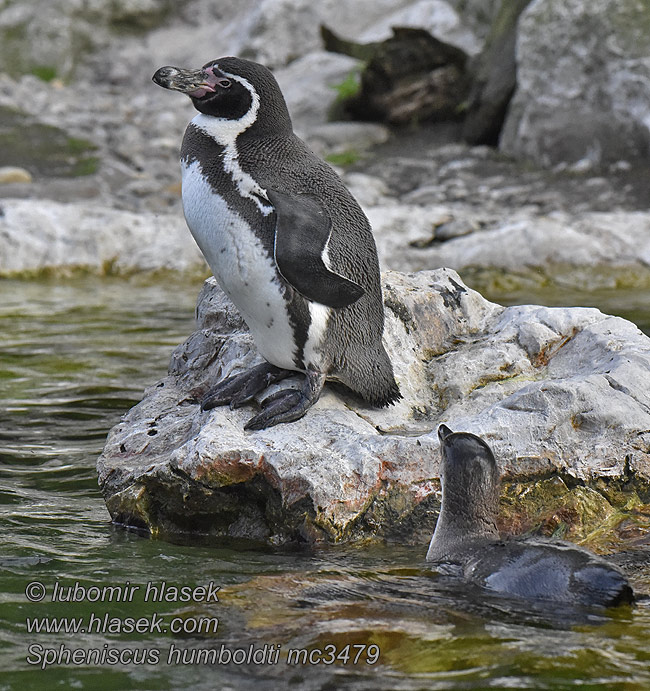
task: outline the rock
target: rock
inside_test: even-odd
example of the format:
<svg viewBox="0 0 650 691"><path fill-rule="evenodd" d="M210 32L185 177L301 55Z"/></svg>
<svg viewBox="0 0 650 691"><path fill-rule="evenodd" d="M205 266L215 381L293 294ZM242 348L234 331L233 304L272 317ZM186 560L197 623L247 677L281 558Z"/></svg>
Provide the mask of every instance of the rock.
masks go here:
<svg viewBox="0 0 650 691"><path fill-rule="evenodd" d="M449 4L456 10L460 17L463 24L472 31L479 41L484 41L489 34L495 18L504 0L449 0Z"/></svg>
<svg viewBox="0 0 650 691"><path fill-rule="evenodd" d="M76 177L96 172L99 165L99 158L93 154L97 148L93 143L85 139L71 134L63 129L39 122L22 112L0 105L0 166L23 166L28 167L39 175Z"/></svg>
<svg viewBox="0 0 650 691"><path fill-rule="evenodd" d="M344 111L354 119L379 121L397 124L413 124L430 121L452 120L459 118L460 108L466 96L468 87L466 71L467 54L459 48L439 40L423 29L403 27L393 27L393 36L381 42L363 45L353 45L352 54L356 56L363 50L368 56L361 75L358 91L344 99L342 106ZM338 41L342 50L348 50L343 41Z"/></svg>
<svg viewBox="0 0 650 691"><path fill-rule="evenodd" d="M36 0L7 0L0 9L0 63L5 71L13 75L31 73L48 80L57 76L67 79L71 77L89 53L110 46L112 32L116 30L143 31L159 24L171 11L175 4L170 0L114 0L110 2L85 2L81 0L50 0L46 3Z"/></svg>
<svg viewBox="0 0 650 691"><path fill-rule="evenodd" d="M485 224L480 220L480 215L457 213L448 205L411 206L405 203L371 207L366 209L373 228L382 263L394 269L410 271L442 266L458 270L478 267L497 269L518 273L533 270L545 271L557 267L616 269L634 272L650 281L650 215L640 212L588 213L573 217L557 213L554 217L537 217L522 213L508 221ZM442 226L452 221L455 226L452 233Z"/></svg>
<svg viewBox="0 0 650 691"><path fill-rule="evenodd" d="M337 88L358 69L359 62L347 56L320 51L316 51L294 61L286 67L277 70L275 74L289 108L295 131L304 133L305 128L325 124L329 118L329 112L339 96Z"/></svg>
<svg viewBox="0 0 650 691"><path fill-rule="evenodd" d="M138 44L132 41L121 41L120 49L114 49L115 61L120 64L119 73L120 79L126 80L145 65L177 64L190 66L196 63L198 55L201 61L226 55L237 55L261 62L274 69L286 68L294 61L323 48L319 36L319 25L324 23L353 38L395 12L397 7L413 4L403 0L356 0L352 2L337 0L323 0L318 3L299 0L199 0L183 11L178 10L167 24L145 35ZM115 67L110 65L111 72L115 73Z"/></svg>
<svg viewBox="0 0 650 691"><path fill-rule="evenodd" d="M113 521L166 537L190 532L249 539L275 544L287 542L331 542L379 537L426 543L432 531L438 506L438 423L482 435L494 449L508 483L553 477L598 492L602 484L620 483L629 498L631 486L647 494L650 485L650 340L631 323L588 308L499 307L463 285L455 271L444 269L413 274L386 273L383 278L386 325L385 340L404 399L384 411L370 408L343 392L327 387L319 402L300 421L252 433L242 431L251 409L200 411L196 398L214 381L260 360L238 313L211 278L206 282L197 307L197 331L173 353L168 376L147 390L143 399L111 430L98 464L99 481ZM582 498L571 496L571 507L586 506ZM582 510L582 514L601 516L602 510ZM516 522L511 509L507 520Z"/></svg>
<svg viewBox="0 0 650 691"><path fill-rule="evenodd" d="M467 54L472 55L480 51L480 42L469 28L463 24L459 15L450 3L440 0L418 0L394 11L368 27L357 37L361 42L382 41L390 38L394 27L406 27L423 29L442 41L449 43L461 49Z"/></svg>
<svg viewBox="0 0 650 691"><path fill-rule="evenodd" d="M517 89L509 110L500 144L503 151L516 156L528 158L548 166L566 162L572 164L585 160L593 165L611 164L623 159L646 159L650 150L650 54L647 38L650 21L650 5L636 0L598 0L588 3L577 0L535 0L520 17L517 45Z"/></svg>
<svg viewBox="0 0 650 691"><path fill-rule="evenodd" d="M43 200L37 204L27 200L3 200L0 218L0 247L7 248L0 252L0 276L38 272L55 269L61 270L81 268L102 273L126 273L136 271L166 269L185 271L205 271L205 264L203 258L180 217L122 211L86 203L65 204Z"/></svg>
<svg viewBox="0 0 650 691"><path fill-rule="evenodd" d="M30 173L23 168L11 166L2 166L0 169L0 184L23 183L31 183L33 179Z"/></svg>
<svg viewBox="0 0 650 691"><path fill-rule="evenodd" d="M337 121L310 127L304 133L305 141L314 152L331 162L336 163L336 155L349 153L354 160L362 153L369 150L374 146L385 142L389 139L390 133L387 127L378 123L353 122Z"/></svg>
<svg viewBox="0 0 650 691"><path fill-rule="evenodd" d="M532 0L504 0L496 17L481 53L470 65L471 85L462 133L463 139L472 144L482 144L497 145L508 106L516 85L516 69L515 50L518 20L521 13Z"/></svg>

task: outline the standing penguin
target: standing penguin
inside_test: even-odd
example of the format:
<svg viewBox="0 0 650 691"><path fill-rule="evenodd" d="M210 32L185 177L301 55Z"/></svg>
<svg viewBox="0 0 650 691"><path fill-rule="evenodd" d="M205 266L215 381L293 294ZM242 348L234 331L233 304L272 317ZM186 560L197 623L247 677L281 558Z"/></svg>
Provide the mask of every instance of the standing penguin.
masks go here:
<svg viewBox="0 0 650 691"><path fill-rule="evenodd" d="M298 371L306 374L301 390L283 389L265 401L263 411L247 422L245 429L259 429L298 419L318 400L326 378L340 382L374 406L386 406L401 398L382 339L384 318L377 253L368 219L336 174L293 133L291 120L279 86L269 69L245 59L226 57L209 62L197 71L162 66L152 78L160 86L187 94L199 112L188 125L181 148L183 208L189 228L221 287L239 309L266 363L221 381L202 401L203 410L229 403L232 409L249 401L267 386Z"/></svg>

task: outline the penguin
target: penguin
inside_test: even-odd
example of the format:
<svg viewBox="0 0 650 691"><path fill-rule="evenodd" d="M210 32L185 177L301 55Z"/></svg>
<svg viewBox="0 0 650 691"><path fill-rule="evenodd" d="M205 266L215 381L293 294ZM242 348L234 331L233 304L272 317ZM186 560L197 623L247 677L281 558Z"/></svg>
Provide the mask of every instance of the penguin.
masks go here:
<svg viewBox="0 0 650 691"><path fill-rule="evenodd" d="M264 400L262 411L247 422L244 429L256 430L300 419L318 399L327 379L342 384L371 405L382 408L402 398L388 356L382 344L384 317L377 251L368 219L336 173L295 135L284 97L271 71L257 63L232 56L210 61L197 71L165 66L152 76L156 84L188 95L198 113L189 123L181 147L183 209L188 227L221 287L241 313L266 363L220 381L201 401L203 411L228 403L232 409L245 405L268 386L298 372L305 374L300 389L283 389Z"/></svg>
<svg viewBox="0 0 650 691"><path fill-rule="evenodd" d="M442 565L442 570L460 575L465 580L502 595L529 600L558 602L587 607L605 607L634 602L634 593L625 576L617 567L586 549L565 541L537 538L501 540L496 524L500 483L497 465L490 447L479 437L469 433L452 432L444 423L438 430L442 453L441 477L443 492L440 514L425 560Z"/></svg>

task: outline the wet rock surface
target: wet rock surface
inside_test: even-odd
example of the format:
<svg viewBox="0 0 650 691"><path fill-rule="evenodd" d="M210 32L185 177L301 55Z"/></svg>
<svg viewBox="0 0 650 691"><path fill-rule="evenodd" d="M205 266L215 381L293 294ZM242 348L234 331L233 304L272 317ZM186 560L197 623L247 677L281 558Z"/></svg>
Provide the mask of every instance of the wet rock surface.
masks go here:
<svg viewBox="0 0 650 691"><path fill-rule="evenodd" d="M554 494L555 502L548 504L564 521L536 521L537 527L565 528L589 536L607 519L614 526L607 539L624 539L613 528L626 521L633 538L644 540L644 507L650 497L650 339L629 322L588 308L499 307L467 288L451 269L413 274L386 273L383 280L387 321L385 339L404 398L396 405L383 411L370 408L330 385L315 407L299 422L250 433L242 431L251 409L200 411L197 401L206 388L221 378L260 361L240 316L210 278L199 298L197 331L173 353L168 376L145 392L144 399L111 431L98 465L100 483L113 520L167 537L187 533L202 533L271 543L352 541L372 537L425 542L433 529L438 503L438 444L436 431L439 422L483 436L494 449L506 481L504 525L530 527L532 514L516 504L517 483L552 480L565 486L566 492L540 487L540 495Z"/></svg>

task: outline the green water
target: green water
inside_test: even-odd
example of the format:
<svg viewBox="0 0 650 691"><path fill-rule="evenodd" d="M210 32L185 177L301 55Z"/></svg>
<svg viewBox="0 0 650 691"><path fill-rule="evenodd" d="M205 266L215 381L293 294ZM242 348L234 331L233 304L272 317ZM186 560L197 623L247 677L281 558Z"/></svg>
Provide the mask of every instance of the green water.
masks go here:
<svg viewBox="0 0 650 691"><path fill-rule="evenodd" d="M141 396L142 390L164 374L172 348L190 333L198 282L82 278L68 281L0 281L0 689L285 689L407 689L562 688L650 689L650 605L646 602L599 616L560 610L537 610L468 592L428 571L422 563L426 547L327 548L309 553L255 550L236 545L168 544L112 527L96 483L95 463L107 431ZM87 629L92 618L117 622L143 618L140 633L95 628L84 633L27 632L27 619L77 620ZM196 590L195 601L145 601L147 582L160 591L163 581L169 586L219 585L218 600L208 601ZM646 330L650 322L650 305L641 296L597 295L603 309L624 307ZM256 653L259 664L210 664L196 655L213 649L240 656ZM629 568L636 589L650 593L650 570L647 560ZM66 592L77 583L78 601L51 601L56 583ZM29 583L43 583L46 597L40 602L28 602L25 592ZM98 600L103 586L120 586L126 598ZM123 655L124 664L97 664L100 655ZM293 665L285 660L288 649L306 652ZM540 301L539 297L512 293L507 301ZM587 303L587 295L570 295L573 304Z"/></svg>

